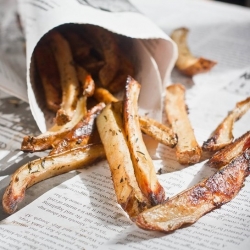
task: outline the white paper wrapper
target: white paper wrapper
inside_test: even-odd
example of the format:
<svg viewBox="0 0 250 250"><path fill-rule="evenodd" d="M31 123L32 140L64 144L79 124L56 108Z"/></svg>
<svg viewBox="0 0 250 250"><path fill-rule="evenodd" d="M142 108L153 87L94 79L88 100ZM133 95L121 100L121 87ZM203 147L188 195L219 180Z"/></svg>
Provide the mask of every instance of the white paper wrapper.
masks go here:
<svg viewBox="0 0 250 250"><path fill-rule="evenodd" d="M177 56L176 46L166 34L147 18L141 14L127 1L120 0L114 1L87 1L75 0L69 1L65 0L43 1L30 1L18 0L18 7L26 39L27 71L27 85L29 101L33 116L42 132L46 131L50 125L48 122L48 117L42 107L37 104L37 97L32 86L30 74L32 53L39 40L49 31L54 28L61 25L70 23L79 24L91 24L100 26L120 35L131 38L133 46L132 51L135 50L135 55L137 63L137 74L135 77L142 85L139 102L140 112L148 115L160 121L162 110L161 104L162 88L167 81Z"/></svg>

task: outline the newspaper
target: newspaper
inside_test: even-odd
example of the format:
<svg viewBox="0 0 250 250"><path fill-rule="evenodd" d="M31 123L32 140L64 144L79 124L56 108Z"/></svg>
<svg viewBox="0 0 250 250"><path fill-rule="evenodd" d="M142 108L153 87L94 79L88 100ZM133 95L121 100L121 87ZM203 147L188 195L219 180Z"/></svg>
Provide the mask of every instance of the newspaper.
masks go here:
<svg viewBox="0 0 250 250"><path fill-rule="evenodd" d="M56 0L52 1L43 1L35 0L30 2L18 0L18 9L26 40L27 72L27 77L28 97L32 113L41 131L45 132L51 124L48 124L48 112L46 113L43 107L38 105L37 97L32 84L32 53L39 40L49 31L54 28L64 24L90 24L100 26L108 30L124 37L128 37L132 40L130 49L131 54L136 56L136 65L138 73L135 77L142 85L141 96L139 102L140 112L147 112L150 116L161 121L161 104L160 100L162 91L162 87L169 78L170 71L172 70L177 54L176 46L167 35L150 20L137 11L135 7L125 0L107 1L87 1L75 0L70 2L66 0L62 1ZM162 52L166 56L160 61L156 60ZM144 46L151 47L150 53ZM151 95L151 89L154 89L154 96ZM149 99L151 104L148 105Z"/></svg>
<svg viewBox="0 0 250 250"><path fill-rule="evenodd" d="M103 161L77 172L73 172L41 182L27 190L25 199L16 213L10 216L2 213L2 220L0 225L1 249L118 249L194 249L217 249L249 249L250 243L250 206L249 202L250 194L250 180L247 178L240 192L232 201L205 215L192 225L189 225L170 234L166 234L141 230L132 223L116 202L107 161ZM203 143L217 125L235 105L238 101L243 100L250 95L250 74L249 37L250 9L216 3L212 1L162 0L150 1L130 0L136 8L150 18L169 35L174 28L184 26L190 28L189 45L194 54L201 55L218 62L211 72L198 75L192 79L181 75L174 69L172 73L172 82L181 82L186 86L187 90L186 100L189 111L189 115L194 131L199 143ZM176 163L174 151L164 146L159 146L157 151L159 158L154 160L156 171L161 170L158 178L170 197L208 177L216 170L207 168L204 162L188 167L184 167ZM1 101L0 110L1 132L3 127L8 127L7 121L18 124L18 119L13 118L20 116L21 110L26 110L24 117L32 117L27 104L14 98L20 104L17 110L13 109L16 105L12 97L4 97ZM235 123L233 133L236 138L249 130L250 111ZM2 194L9 180L9 174L2 177L1 186ZM29 128L38 134L39 130L34 121L34 127ZM9 142L0 135L0 142ZM27 162L31 156L27 155L22 158ZM19 166L20 156L18 156L15 168ZM7 133L19 133L11 129ZM31 131L22 131L24 135ZM6 147L5 157L9 148ZM1 103L8 103L4 107ZM7 107L12 110L7 111Z"/></svg>

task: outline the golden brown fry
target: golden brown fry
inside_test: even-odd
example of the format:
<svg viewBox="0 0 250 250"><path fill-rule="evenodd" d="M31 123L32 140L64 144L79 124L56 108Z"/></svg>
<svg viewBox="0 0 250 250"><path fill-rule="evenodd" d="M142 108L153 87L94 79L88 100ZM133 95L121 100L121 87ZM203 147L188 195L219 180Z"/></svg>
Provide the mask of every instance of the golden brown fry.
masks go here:
<svg viewBox="0 0 250 250"><path fill-rule="evenodd" d="M75 67L75 64L72 55L70 47L66 39L64 39L62 35L58 32L54 30L48 34L48 38L57 63L60 75L62 92L62 99L61 108L57 111L56 121L59 126L65 124L71 120L73 115L76 108L77 102L80 92L80 88Z"/></svg>
<svg viewBox="0 0 250 250"><path fill-rule="evenodd" d="M148 199L152 205L159 204L165 200L165 193L164 189L160 184L157 178L153 162L148 152L143 140L142 135L140 128L138 112L138 98L140 90L140 84L133 79L132 77L128 77L125 91L124 104L123 114L125 133L128 141L128 145L135 172L135 175L139 186L142 192Z"/></svg>
<svg viewBox="0 0 250 250"><path fill-rule="evenodd" d="M136 179L134 175L133 163L132 163L126 139L126 136L124 131L121 110L121 103L119 102L117 103L109 104L105 107L103 111L97 118L97 125L100 136L104 147L111 172L115 191L117 199L117 201L121 206L128 214L132 219L136 216L146 208L150 206L148 200L144 196L141 191L137 183Z"/></svg>
<svg viewBox="0 0 250 250"><path fill-rule="evenodd" d="M171 37L176 43L179 51L179 54L176 63L176 67L183 73L189 76L192 76L199 73L203 73L209 71L216 63L217 62L213 61L200 57L202 58L196 58L198 57L193 56L188 47L187 38L187 37L189 30L186 28L178 28L172 32Z"/></svg>
<svg viewBox="0 0 250 250"><path fill-rule="evenodd" d="M139 119L140 127L142 131L143 132L153 138L157 141L163 144L172 148L176 146L178 140L176 134L168 127L150 118L140 116Z"/></svg>
<svg viewBox="0 0 250 250"><path fill-rule="evenodd" d="M55 112L60 108L60 105L62 101L62 93L60 83L60 77L55 59L52 52L50 48L46 42L39 42L34 51L35 61L38 72L45 94L45 98L48 109L49 109Z"/></svg>
<svg viewBox="0 0 250 250"><path fill-rule="evenodd" d="M250 131L249 131L243 135L235 140L235 141L231 143L224 148L217 152L211 157L207 163L208 166L218 168L223 166L227 164L238 155L245 150L245 149L250 147Z"/></svg>
<svg viewBox="0 0 250 250"><path fill-rule="evenodd" d="M139 116L139 120L141 131L153 138L157 141L165 145L170 147L174 147L177 143L177 137L170 128L152 119L147 117L143 117ZM117 102L118 100L117 98L110 93L107 89L101 88L96 88L95 91L94 96L99 102L103 102L107 104L113 102Z"/></svg>
<svg viewBox="0 0 250 250"><path fill-rule="evenodd" d="M147 230L154 230L168 232L175 230L186 224L194 223L203 215L211 211L232 200L238 193L242 187L246 176L249 176L250 153L250 149L248 148L222 169L207 179L177 195L164 203L142 212L135 220L136 224L140 227Z"/></svg>
<svg viewBox="0 0 250 250"><path fill-rule="evenodd" d="M47 131L36 137L30 136L25 136L22 141L21 150L26 151L33 151L31 152L46 150L51 148L63 139L70 130L84 117L85 117L87 112L86 107L86 96L82 96L78 101L78 103L73 117L71 121L66 124L59 126L56 124L53 126Z"/></svg>
<svg viewBox="0 0 250 250"><path fill-rule="evenodd" d="M102 144L92 144L84 147L80 147L55 155L43 157L27 163L21 167L12 175L10 183L5 192L3 196L2 204L5 211L10 214L14 212L17 208L18 204L24 199L26 189L39 182L48 178L68 172L74 170L82 168L94 162L105 158L105 153Z"/></svg>
<svg viewBox="0 0 250 250"><path fill-rule="evenodd" d="M116 97L111 94L108 90L104 88L98 87L99 88L95 88L94 96L97 101L100 102L104 102L106 104L113 102L117 102L119 100Z"/></svg>
<svg viewBox="0 0 250 250"><path fill-rule="evenodd" d="M203 143L202 149L205 151L210 151L214 152L219 150L232 142L234 138L233 135L233 129L234 123L240 119L250 108L250 97L249 97L244 100L237 103L235 107L224 119L217 127L206 142Z"/></svg>
<svg viewBox="0 0 250 250"><path fill-rule="evenodd" d="M169 122L174 133L177 134L178 140L176 147L176 153L177 161L182 164L186 165L187 164L191 164L199 162L201 155L201 149L196 140L193 129L189 120L188 115L186 110L185 99L185 87L180 84L174 84L166 87L166 93L165 108L168 121Z"/></svg>
<svg viewBox="0 0 250 250"><path fill-rule="evenodd" d="M88 144L95 128L95 122L96 118L100 113L105 106L104 102L99 104L90 109L85 117L67 133L61 141L57 143L53 149L51 151L49 155L52 155L60 153L77 147L81 147Z"/></svg>

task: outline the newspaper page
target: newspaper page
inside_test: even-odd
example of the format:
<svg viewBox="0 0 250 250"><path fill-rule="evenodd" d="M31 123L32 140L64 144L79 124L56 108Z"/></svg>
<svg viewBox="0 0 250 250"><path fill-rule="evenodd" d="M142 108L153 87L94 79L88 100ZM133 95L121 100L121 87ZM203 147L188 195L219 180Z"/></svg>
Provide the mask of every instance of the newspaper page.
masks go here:
<svg viewBox="0 0 250 250"><path fill-rule="evenodd" d="M232 201L205 215L195 223L184 227L169 234L142 230L135 226L117 204L108 166L106 160L77 172L72 172L58 180L54 178L41 182L27 190L25 199L16 213L10 216L3 213L0 226L1 244L2 249L107 249L111 250L116 249L189 249L238 249L248 250L250 245L250 230L249 226L250 210L249 200L250 196L250 182L248 176L240 192ZM175 69L172 73L172 82L182 82L187 88L186 102L189 109L189 116L199 143L202 144L237 102L245 99L250 94L250 71L249 46L246 38L249 34L246 24L250 23L250 13L248 9L215 3L208 1L146 1L132 0L133 4L143 13L148 16L168 34L175 28L183 26L190 28L190 47L195 54L205 56L218 62L211 72L199 75L192 79L181 75ZM208 168L204 162L188 167L181 166L175 161L174 151L164 146L159 146L158 151L159 158L154 161L159 180L166 190L167 196L171 197L212 174L217 170ZM249 130L250 112L235 123L233 133L236 138ZM2 192L8 184L9 177L5 177L0 183ZM217 49L216 42L213 47L209 47L214 40L224 44L223 48ZM33 202L24 204L28 197L31 202L33 197ZM231 19L231 26L227 24Z"/></svg>
<svg viewBox="0 0 250 250"><path fill-rule="evenodd" d="M90 24L100 26L116 34L131 38L132 40L130 53L136 56L136 71L139 73L134 77L142 83L142 93L139 102L139 106L142 111L149 112L149 116L153 117L158 120L161 120L161 104L160 100L163 83L169 79L169 74L173 67L177 55L177 51L175 45L164 32L149 19L137 11L137 9L131 5L129 1L120 0L112 1L68 1L66 0L62 1L56 0L52 1L41 1L35 0L30 2L18 0L18 8L26 40L27 72L28 95L32 113L41 131L45 132L50 125L48 113L44 110L43 106L38 104L37 95L32 84L32 54L39 40L49 31L54 28L64 24ZM156 47L157 54L160 48L162 53L166 53L164 57L161 61L160 72L158 66L159 61L155 61L153 54L148 53L140 39L147 43L145 40L151 39L160 45ZM148 86L155 90L154 96L151 95L151 90ZM150 105L147 103L150 99Z"/></svg>

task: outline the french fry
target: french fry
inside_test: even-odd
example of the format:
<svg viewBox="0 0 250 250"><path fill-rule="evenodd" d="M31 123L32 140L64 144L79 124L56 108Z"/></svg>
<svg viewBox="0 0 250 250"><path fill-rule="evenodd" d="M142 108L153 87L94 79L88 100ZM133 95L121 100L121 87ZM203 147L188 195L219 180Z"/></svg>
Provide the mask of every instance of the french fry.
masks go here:
<svg viewBox="0 0 250 250"><path fill-rule="evenodd" d="M100 113L105 106L104 102L99 104L95 106L87 112L87 115L79 122L63 137L61 141L57 143L51 151L49 155L53 155L72 149L77 147L81 147L87 145L89 142L93 133L95 126L95 122L96 118Z"/></svg>
<svg viewBox="0 0 250 250"><path fill-rule="evenodd" d="M62 101L60 109L57 112L56 121L59 126L64 124L70 121L76 108L77 102L80 92L80 88L75 67L75 63L74 63L70 47L66 39L64 39L62 35L58 31L53 30L48 34L48 38L57 63L60 75L62 92Z"/></svg>
<svg viewBox="0 0 250 250"><path fill-rule="evenodd" d="M161 143L172 148L177 144L177 137L170 128L158 122L153 119L146 117L139 116L139 120L141 131L149 136L153 138L160 143ZM101 88L96 88L95 91L94 96L99 102L103 102L107 104L113 102L117 102L118 100L117 98L110 93L107 89Z"/></svg>
<svg viewBox="0 0 250 250"><path fill-rule="evenodd" d="M115 194L116 192L117 201L121 206L128 214L132 219L145 209L145 208L150 207L149 201L146 198L142 193L138 185L134 174L134 170L132 161L130 156L130 152L127 143L126 137L123 126L122 113L122 108L120 102L115 102L117 103L108 104L97 118L97 127L105 150L108 163L111 171L114 186Z"/></svg>
<svg viewBox="0 0 250 250"><path fill-rule="evenodd" d="M250 147L250 131L248 131L240 137L238 138L233 142L228 145L222 149L218 151L210 158L206 164L207 166L219 168L227 164L238 155L245 150L245 149Z"/></svg>
<svg viewBox="0 0 250 250"><path fill-rule="evenodd" d="M163 144L172 148L176 146L178 140L176 134L168 127L150 118L140 116L139 119L140 127L142 132L153 138L157 141Z"/></svg>
<svg viewBox="0 0 250 250"><path fill-rule="evenodd" d="M95 89L94 95L93 95L96 100L100 102L104 102L106 104L113 102L115 102L119 101L116 97L111 94L107 89L100 87L96 88Z"/></svg>
<svg viewBox="0 0 250 250"><path fill-rule="evenodd" d="M5 213L12 214L16 210L18 205L24 198L26 189L41 181L57 175L58 175L74 170L82 168L94 162L105 158L105 152L101 144L94 144L83 147L80 147L55 155L43 157L27 163L21 167L12 175L10 183L6 189L2 199L2 203Z"/></svg>
<svg viewBox="0 0 250 250"><path fill-rule="evenodd" d="M138 98L140 90L140 84L133 79L132 77L128 77L126 86L125 91L123 113L124 125L125 133L127 138L128 144L129 149L134 168L136 178L139 186L142 192L148 199L152 205L159 204L165 200L165 193L164 189L160 184L157 178L153 162L148 152L143 140L139 122L138 107Z"/></svg>
<svg viewBox="0 0 250 250"><path fill-rule="evenodd" d="M78 103L73 117L70 122L61 126L59 126L56 124L54 125L49 129L45 132L35 137L33 136L25 136L22 141L21 150L34 152L35 151L41 151L53 148L53 145L55 145L62 140L71 129L78 123L79 123L82 118L86 116L87 112L86 105L86 101L87 97L83 95L78 101Z"/></svg>
<svg viewBox="0 0 250 250"><path fill-rule="evenodd" d="M222 205L232 200L236 196L243 186L245 178L249 175L250 154L250 150L249 148L239 154L236 158L213 175L207 179L188 189L168 200L165 203L146 210L137 216L135 223L140 227L147 230L154 230L166 232L169 232L177 229L184 225L196 222L200 217L214 209L218 208Z"/></svg>
<svg viewBox="0 0 250 250"><path fill-rule="evenodd" d="M171 35L172 40L176 42L179 52L179 54L176 62L176 66L182 73L186 75L191 76L209 71L217 63L214 61L210 60L200 57L202 58L198 58L194 56L193 56L189 49L187 41L187 38L189 31L187 28L178 28L173 31Z"/></svg>
<svg viewBox="0 0 250 250"><path fill-rule="evenodd" d="M214 152L224 147L232 142L234 138L233 133L233 129L234 123L240 119L250 108L250 97L249 97L244 100L237 103L234 109L227 115L210 136L208 140L203 143L202 148L205 151L210 151Z"/></svg>
<svg viewBox="0 0 250 250"><path fill-rule="evenodd" d="M168 121L170 124L173 131L178 137L178 142L175 148L176 150L176 155L177 161L181 164L193 164L199 162L201 155L201 149L196 140L193 129L189 120L188 115L186 110L185 99L185 87L180 84L174 84L167 87L166 90L165 108Z"/></svg>
<svg viewBox="0 0 250 250"><path fill-rule="evenodd" d="M62 101L62 93L60 83L60 77L55 59L51 50L46 41L42 41L44 42L39 42L34 51L35 61L35 62L40 79L44 90L46 103L49 110L56 112L60 107L60 105Z"/></svg>

